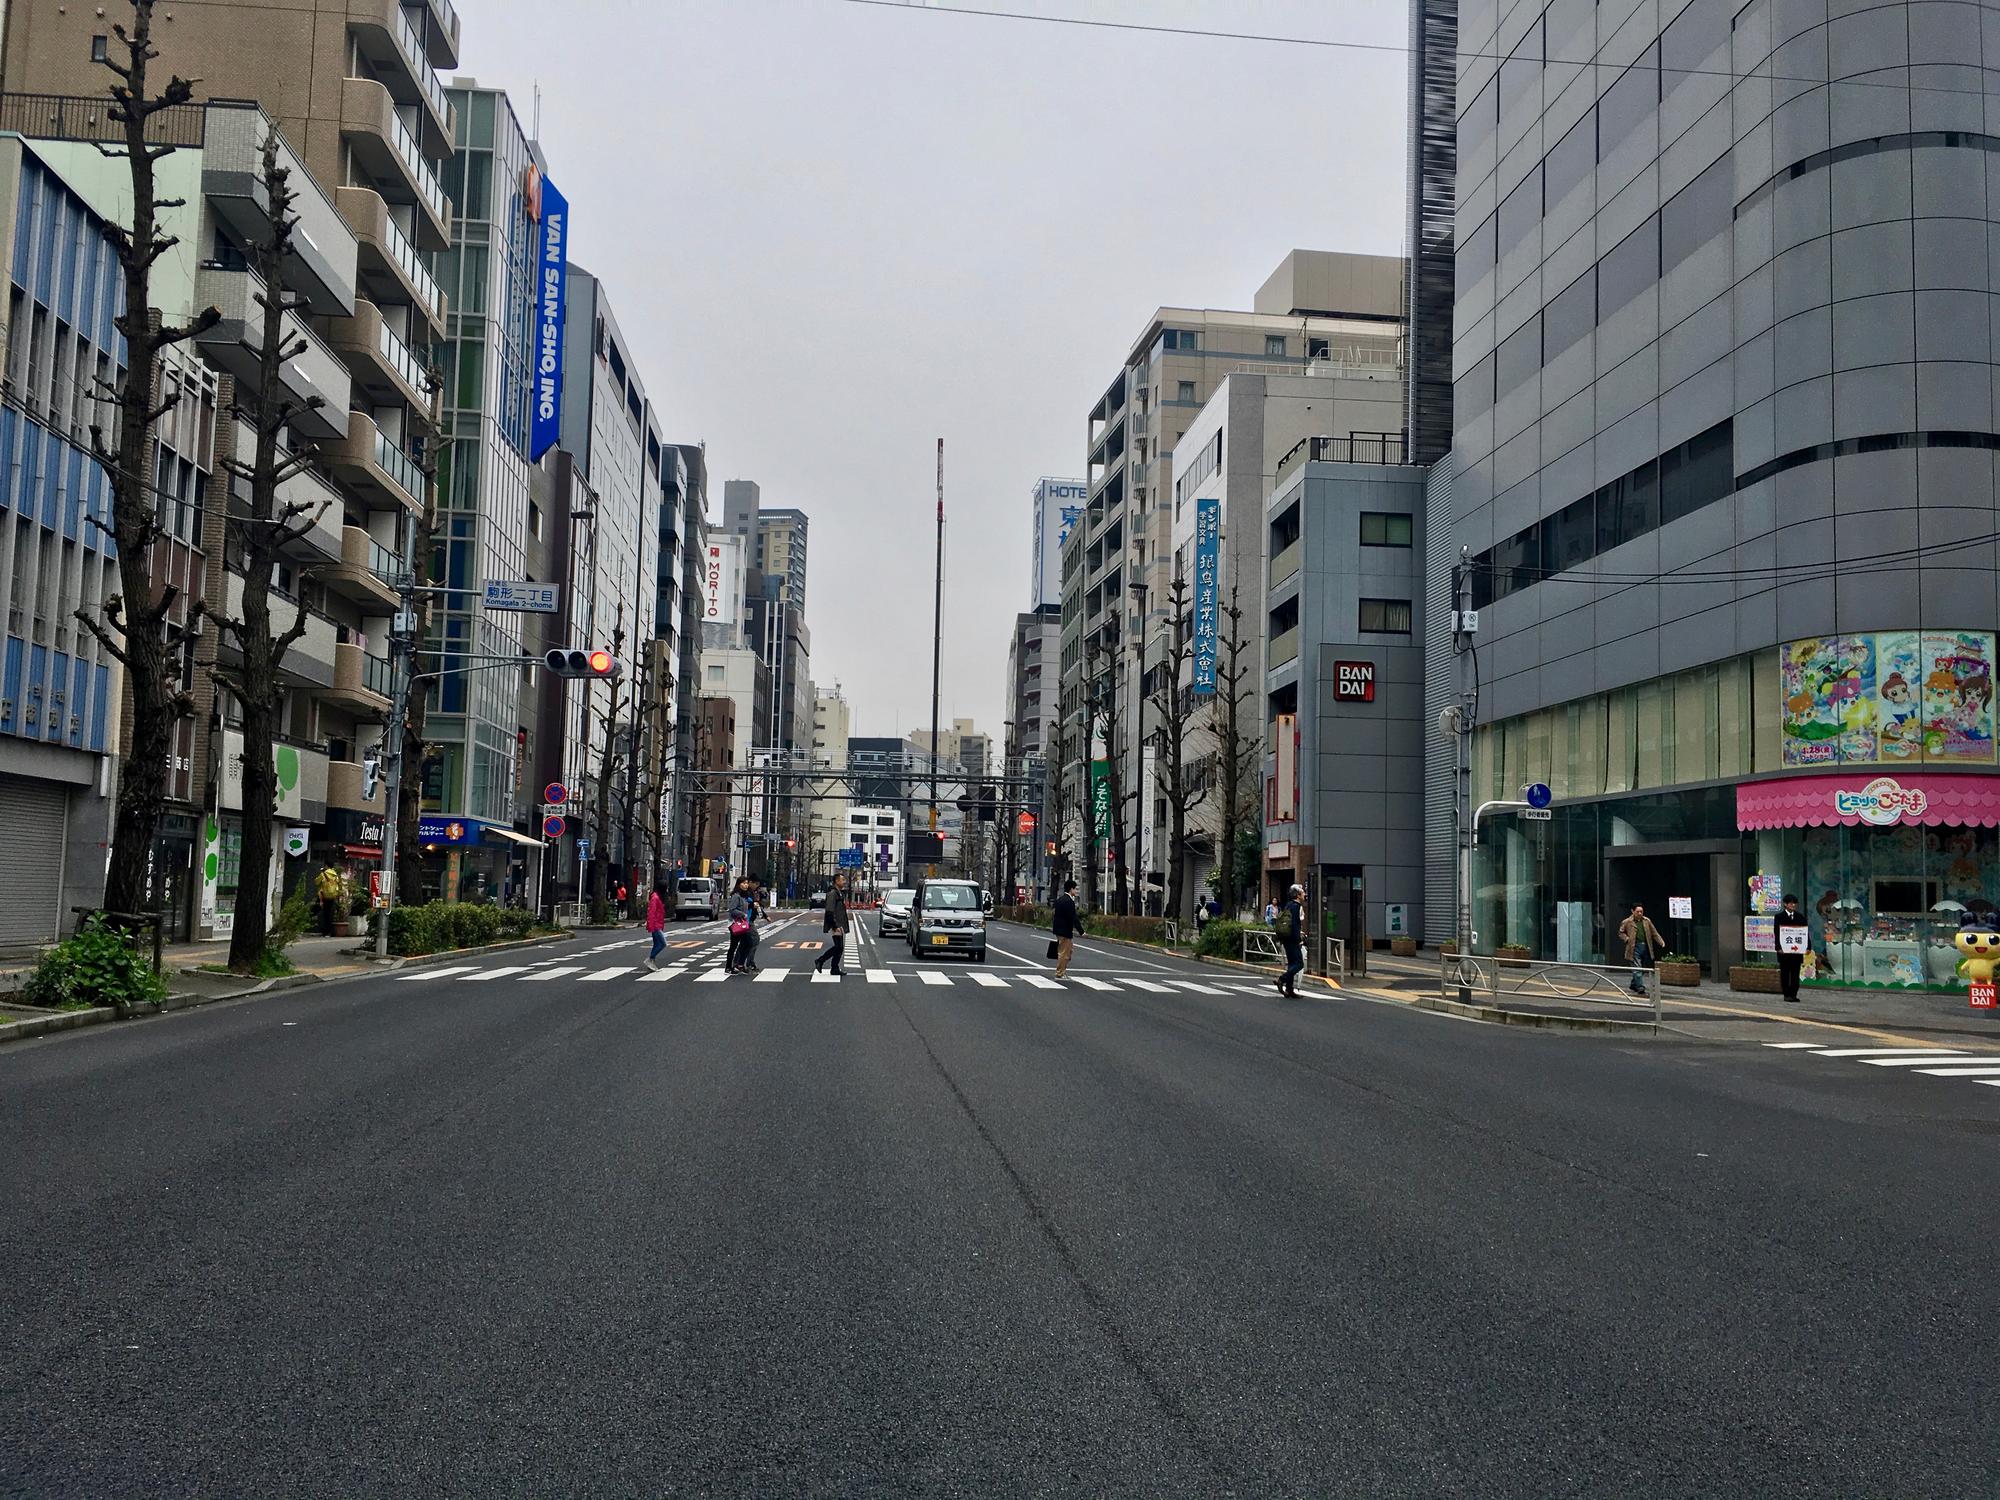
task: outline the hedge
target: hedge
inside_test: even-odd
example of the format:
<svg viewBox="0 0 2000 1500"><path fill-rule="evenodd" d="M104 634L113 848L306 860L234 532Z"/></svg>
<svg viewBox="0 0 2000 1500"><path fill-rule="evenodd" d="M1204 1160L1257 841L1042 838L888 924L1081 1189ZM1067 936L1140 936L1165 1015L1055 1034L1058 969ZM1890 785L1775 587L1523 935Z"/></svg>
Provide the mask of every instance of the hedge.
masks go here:
<svg viewBox="0 0 2000 1500"><path fill-rule="evenodd" d="M481 946L506 938L526 937L536 925L534 912L479 903L435 901L421 906L395 908L390 915L390 949L393 954L409 956Z"/></svg>
<svg viewBox="0 0 2000 1500"><path fill-rule="evenodd" d="M1242 938L1244 933L1254 931L1270 932L1274 930L1264 924L1218 919L1207 923L1201 933L1196 946L1197 955L1240 959L1242 955Z"/></svg>

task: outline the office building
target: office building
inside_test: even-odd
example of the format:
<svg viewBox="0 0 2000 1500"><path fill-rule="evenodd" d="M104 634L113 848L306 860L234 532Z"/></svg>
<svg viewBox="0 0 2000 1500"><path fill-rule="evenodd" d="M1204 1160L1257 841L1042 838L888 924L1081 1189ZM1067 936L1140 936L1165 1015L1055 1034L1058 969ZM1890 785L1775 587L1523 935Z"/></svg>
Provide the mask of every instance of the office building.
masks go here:
<svg viewBox="0 0 2000 1500"><path fill-rule="evenodd" d="M852 721L850 706L837 685L831 689L816 689L811 746L811 764L815 767L845 768ZM809 816L814 845L823 851L836 850L844 840L851 795L845 783L828 786L827 793L811 800Z"/></svg>
<svg viewBox="0 0 2000 1500"><path fill-rule="evenodd" d="M761 509L758 514L754 553L750 564L778 582L780 600L804 614L807 576L807 542L809 523L805 513L796 509Z"/></svg>
<svg viewBox="0 0 2000 1500"><path fill-rule="evenodd" d="M1225 376L1238 371L1269 374L1318 367L1377 369L1395 364L1393 340L1384 341L1384 329L1400 327L1405 307L1402 259L1297 250L1288 254L1257 294L1249 313L1163 306L1150 317L1087 418L1087 504L1080 524L1083 574L1073 635L1065 624L1062 711L1082 742L1088 682L1118 693L1124 788L1140 781L1139 742L1133 729L1147 671L1161 670L1162 650L1143 666L1137 659L1144 639L1162 637L1150 615L1163 608L1172 580L1172 455L1190 423ZM1146 795L1129 831L1151 813L1153 799Z"/></svg>
<svg viewBox="0 0 2000 1500"><path fill-rule="evenodd" d="M698 445L668 444L663 456L655 613L655 639L660 661L655 680L671 682L671 695L657 700L662 723L654 730L657 816L666 848L676 860L700 857L687 848L692 737L697 726L702 635L702 562L707 543L705 451Z"/></svg>
<svg viewBox="0 0 2000 1500"><path fill-rule="evenodd" d="M687 764L689 773L683 777L688 823L686 834L688 869L704 874L713 874L733 868L736 856L732 782L725 773L736 767L736 700L727 696L698 696Z"/></svg>
<svg viewBox="0 0 2000 1500"><path fill-rule="evenodd" d="M740 772L752 767L754 750L760 746L754 726L768 719L772 689L770 672L757 652L744 645L704 647L700 657L701 698L730 701L730 769ZM741 871L740 854L754 822L761 833L766 802L763 779L740 776L730 779L724 845L733 852L728 857L732 865ZM716 802L713 778L703 778L703 789L712 805Z"/></svg>
<svg viewBox="0 0 2000 1500"><path fill-rule="evenodd" d="M892 806L851 805L845 810L843 830L840 841L848 847L861 849L866 857L860 870L850 870L850 891L865 899L898 887L903 880L904 824L902 811Z"/></svg>
<svg viewBox="0 0 2000 1500"><path fill-rule="evenodd" d="M1545 782L1557 805L1546 823L1504 813L1481 828L1472 914L1480 946L1519 941L1541 956L1615 954L1618 911L1687 901L1671 940L1718 972L1769 941L1755 918L1781 891L1806 898L1819 972L1886 983L1945 982L1943 949L1960 907L1989 911L2000 898L2000 781L1994 755L1994 404L1987 162L1979 94L1936 84L1979 55L1990 5L1846 7L1709 0L1655 13L1566 2L1552 7L1482 4L1464 10L1458 139L1455 435L1447 514L1429 518L1441 564L1469 550L1479 692L1474 801ZM1450 890L1449 871L1433 858L1431 889Z"/></svg>

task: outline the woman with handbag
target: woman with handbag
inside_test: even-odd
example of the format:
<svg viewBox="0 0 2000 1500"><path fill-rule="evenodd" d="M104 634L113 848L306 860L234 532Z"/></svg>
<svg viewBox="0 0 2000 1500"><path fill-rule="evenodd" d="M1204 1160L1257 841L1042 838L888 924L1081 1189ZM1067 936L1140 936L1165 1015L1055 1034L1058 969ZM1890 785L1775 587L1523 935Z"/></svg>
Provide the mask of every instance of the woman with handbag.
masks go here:
<svg viewBox="0 0 2000 1500"><path fill-rule="evenodd" d="M759 912L754 885L748 877L741 877L736 883L729 911L730 944L726 961L726 970L731 973L747 973L756 967L750 961L757 945L756 924Z"/></svg>

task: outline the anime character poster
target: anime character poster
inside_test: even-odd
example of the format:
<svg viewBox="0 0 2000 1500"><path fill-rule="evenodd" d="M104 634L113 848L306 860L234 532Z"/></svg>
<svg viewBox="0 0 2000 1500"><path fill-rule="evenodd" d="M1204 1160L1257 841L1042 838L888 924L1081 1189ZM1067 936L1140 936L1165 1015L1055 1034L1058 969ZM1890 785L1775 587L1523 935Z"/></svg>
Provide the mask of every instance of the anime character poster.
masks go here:
<svg viewBox="0 0 2000 1500"><path fill-rule="evenodd" d="M1880 759L1875 639L1871 634L1805 639L1787 644L1782 654L1783 762L1786 766L1820 766L1851 762L1873 763Z"/></svg>
<svg viewBox="0 0 2000 1500"><path fill-rule="evenodd" d="M1878 633L1875 648L1878 701L1875 716L1879 756L1885 762L1913 762L1923 757L1923 688L1927 669L1920 635L1914 631Z"/></svg>
<svg viewBox="0 0 2000 1500"><path fill-rule="evenodd" d="M1993 661L1994 638L1990 633L1925 631L1922 635L1922 759L1932 763L1991 764L1995 762Z"/></svg>

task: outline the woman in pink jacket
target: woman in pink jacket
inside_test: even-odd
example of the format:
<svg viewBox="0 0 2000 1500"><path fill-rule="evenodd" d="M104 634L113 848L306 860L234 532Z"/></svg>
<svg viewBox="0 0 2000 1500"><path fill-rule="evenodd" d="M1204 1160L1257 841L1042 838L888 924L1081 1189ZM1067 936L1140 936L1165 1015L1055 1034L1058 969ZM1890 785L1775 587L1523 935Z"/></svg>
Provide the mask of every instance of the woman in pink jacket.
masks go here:
<svg viewBox="0 0 2000 1500"><path fill-rule="evenodd" d="M658 960L665 948L665 931L667 923L666 888L664 881L656 881L647 903L646 926L652 937L652 947L645 965L650 969L658 969Z"/></svg>

